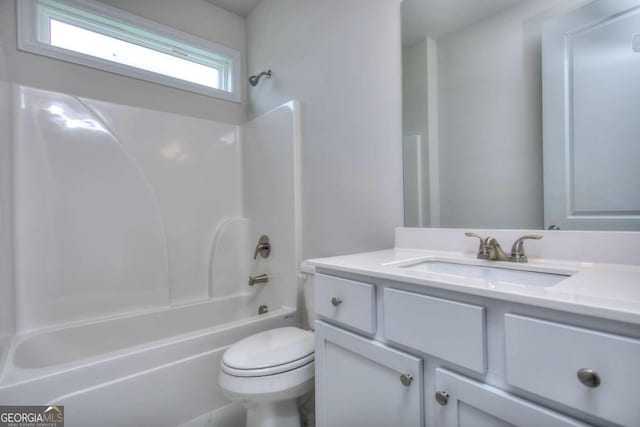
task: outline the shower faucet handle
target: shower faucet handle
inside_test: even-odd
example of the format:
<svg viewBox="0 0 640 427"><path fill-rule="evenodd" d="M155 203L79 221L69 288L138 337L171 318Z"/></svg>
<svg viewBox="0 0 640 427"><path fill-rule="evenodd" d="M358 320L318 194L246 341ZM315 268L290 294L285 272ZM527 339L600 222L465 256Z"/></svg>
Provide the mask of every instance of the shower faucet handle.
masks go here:
<svg viewBox="0 0 640 427"><path fill-rule="evenodd" d="M259 253L263 258L269 257L271 249L271 245L269 237L266 235L262 235L259 240L258 244L257 244L254 252L253 259L256 260Z"/></svg>

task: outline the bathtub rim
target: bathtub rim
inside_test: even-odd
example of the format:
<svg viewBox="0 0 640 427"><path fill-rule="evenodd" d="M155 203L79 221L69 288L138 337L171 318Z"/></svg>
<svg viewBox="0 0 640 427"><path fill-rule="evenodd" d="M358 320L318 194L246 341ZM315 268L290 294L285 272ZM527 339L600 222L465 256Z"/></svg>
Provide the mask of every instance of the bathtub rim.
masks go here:
<svg viewBox="0 0 640 427"><path fill-rule="evenodd" d="M190 303L182 304L159 310L146 310L142 312L128 313L123 316L112 316L107 319L101 318L98 322L94 321L75 323L61 327L55 327L12 336L8 341L4 362L0 370L0 391L7 388L47 378L90 367L106 361L118 360L171 344L177 344L218 332L229 330L248 324L279 318L287 319L299 316L298 309L286 306L281 306L261 315L257 314L237 320L192 330L187 332L137 344L62 363L35 368L26 368L15 365L14 356L19 345L29 339L47 333L119 319L133 318L145 314L152 314L190 306L206 304L247 295L237 295Z"/></svg>
<svg viewBox="0 0 640 427"><path fill-rule="evenodd" d="M171 311L177 309L181 309L214 303L231 299L254 297L255 294L250 292L240 292L235 294L195 301L151 307L142 308L119 313L115 313L97 317L64 322L44 327L27 329L16 333L11 337L21 340L42 334L49 333L61 330L85 326L117 320L124 320L140 316L156 314Z"/></svg>

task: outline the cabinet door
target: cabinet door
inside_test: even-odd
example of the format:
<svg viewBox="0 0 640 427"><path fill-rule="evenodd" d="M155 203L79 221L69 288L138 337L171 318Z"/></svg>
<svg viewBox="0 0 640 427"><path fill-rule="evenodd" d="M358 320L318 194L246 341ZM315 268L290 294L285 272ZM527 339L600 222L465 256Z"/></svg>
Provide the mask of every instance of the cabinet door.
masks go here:
<svg viewBox="0 0 640 427"><path fill-rule="evenodd" d="M504 391L453 373L439 367L436 371L436 394L440 393L436 410L436 426L441 427L505 427L509 426L532 427L574 427L587 425L569 417L565 416L512 395ZM442 396L445 391L446 397Z"/></svg>
<svg viewBox="0 0 640 427"><path fill-rule="evenodd" d="M316 348L316 391L317 423L318 427L399 426L413 426L418 427L423 425L423 380L421 359L387 347L380 343L363 338L359 336L317 321L315 330Z"/></svg>

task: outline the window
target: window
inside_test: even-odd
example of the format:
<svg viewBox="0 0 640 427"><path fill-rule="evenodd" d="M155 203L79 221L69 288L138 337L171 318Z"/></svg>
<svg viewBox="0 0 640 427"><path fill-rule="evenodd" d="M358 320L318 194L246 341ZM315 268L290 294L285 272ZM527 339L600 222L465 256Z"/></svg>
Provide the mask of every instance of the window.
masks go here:
<svg viewBox="0 0 640 427"><path fill-rule="evenodd" d="M19 28L18 47L22 50L189 91L237 102L241 102L240 85L240 52L161 25L92 0L19 0L18 21Z"/></svg>

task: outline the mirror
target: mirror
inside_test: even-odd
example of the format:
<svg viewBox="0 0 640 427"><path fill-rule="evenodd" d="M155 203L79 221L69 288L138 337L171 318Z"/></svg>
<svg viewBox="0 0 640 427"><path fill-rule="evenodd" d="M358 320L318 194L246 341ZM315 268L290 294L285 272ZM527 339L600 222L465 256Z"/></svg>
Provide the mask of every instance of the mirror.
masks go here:
<svg viewBox="0 0 640 427"><path fill-rule="evenodd" d="M404 0L402 4L403 76L403 139L405 226L464 228L495 228L613 230L640 230L640 78L640 0Z"/></svg>

